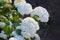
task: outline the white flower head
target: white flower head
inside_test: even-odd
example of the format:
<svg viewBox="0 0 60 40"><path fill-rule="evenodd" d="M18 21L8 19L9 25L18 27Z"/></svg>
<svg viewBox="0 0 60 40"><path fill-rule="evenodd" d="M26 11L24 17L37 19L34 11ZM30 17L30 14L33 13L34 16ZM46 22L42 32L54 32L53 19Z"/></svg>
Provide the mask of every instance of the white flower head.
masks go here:
<svg viewBox="0 0 60 40"><path fill-rule="evenodd" d="M42 22L48 22L49 18L49 14L47 10L44 8L40 6L38 7L36 7L31 14L32 18L33 17L36 15L40 16L39 17L38 20L40 20Z"/></svg>
<svg viewBox="0 0 60 40"><path fill-rule="evenodd" d="M21 26L21 30L30 34L31 36L36 33L37 30L39 30L39 26L38 23L32 18L28 17L23 20L22 21Z"/></svg>
<svg viewBox="0 0 60 40"><path fill-rule="evenodd" d="M20 5L22 3L24 3L25 5L26 1L24 0L15 0L14 3L14 4L17 8L19 4Z"/></svg>
<svg viewBox="0 0 60 40"><path fill-rule="evenodd" d="M21 3L17 8L19 13L22 15L26 14L30 14L32 11L33 10L31 4L27 3L23 4L25 3Z"/></svg>
<svg viewBox="0 0 60 40"><path fill-rule="evenodd" d="M7 25L3 22L0 22L0 28L4 28L4 26Z"/></svg>
<svg viewBox="0 0 60 40"><path fill-rule="evenodd" d="M0 36L0 38L7 39L8 35L4 34L4 31L1 31Z"/></svg>

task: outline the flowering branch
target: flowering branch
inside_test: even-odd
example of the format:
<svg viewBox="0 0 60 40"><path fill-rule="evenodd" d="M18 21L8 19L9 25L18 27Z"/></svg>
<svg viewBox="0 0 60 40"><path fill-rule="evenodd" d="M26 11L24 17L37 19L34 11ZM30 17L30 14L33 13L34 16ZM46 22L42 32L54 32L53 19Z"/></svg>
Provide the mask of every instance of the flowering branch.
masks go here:
<svg viewBox="0 0 60 40"><path fill-rule="evenodd" d="M26 2L25 0L19 0L17 1L17 0L11 0L12 2L11 4L7 4L4 0L3 3L1 2L1 5L0 5L0 28L1 30L0 30L0 38L5 39L5 40L33 40L31 38L33 38L34 40L40 40L40 36L36 33L40 28L41 27L41 21L42 23L47 23L49 21L49 14L48 11L44 8L43 7L39 6L35 8L33 10L32 5ZM24 17L22 18L22 17ZM8 2L8 1L7 1ZM12 4L12 5L11 5ZM45 26L45 25L44 26ZM43 27L43 26L42 27Z"/></svg>

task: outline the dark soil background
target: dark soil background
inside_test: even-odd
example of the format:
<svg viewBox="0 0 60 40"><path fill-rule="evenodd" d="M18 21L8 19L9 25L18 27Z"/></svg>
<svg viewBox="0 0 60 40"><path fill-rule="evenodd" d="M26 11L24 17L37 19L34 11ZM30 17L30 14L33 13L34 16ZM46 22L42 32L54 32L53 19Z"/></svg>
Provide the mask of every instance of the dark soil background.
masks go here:
<svg viewBox="0 0 60 40"><path fill-rule="evenodd" d="M49 33L50 34L46 36L45 39L42 39L45 37L41 37L41 40L56 40L60 40L60 0L27 0L28 3L32 4L33 8L38 7L36 6L41 6L47 9L49 13L49 14L53 17L54 23L51 25L54 26L54 30L53 31Z"/></svg>

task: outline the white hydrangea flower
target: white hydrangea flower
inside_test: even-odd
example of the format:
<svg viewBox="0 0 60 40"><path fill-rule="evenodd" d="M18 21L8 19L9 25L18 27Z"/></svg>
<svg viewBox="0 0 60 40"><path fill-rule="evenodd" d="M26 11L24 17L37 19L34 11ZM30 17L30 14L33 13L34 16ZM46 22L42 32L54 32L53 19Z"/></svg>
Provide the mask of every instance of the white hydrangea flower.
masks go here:
<svg viewBox="0 0 60 40"><path fill-rule="evenodd" d="M36 34L34 35L35 39L33 40L40 40L40 38L38 34Z"/></svg>
<svg viewBox="0 0 60 40"><path fill-rule="evenodd" d="M1 31L0 36L0 38L7 39L8 35L4 34L4 31Z"/></svg>
<svg viewBox="0 0 60 40"><path fill-rule="evenodd" d="M22 3L24 3L25 5L26 1L24 0L15 0L14 3L14 4L17 8L19 4L20 5Z"/></svg>
<svg viewBox="0 0 60 40"><path fill-rule="evenodd" d="M40 20L42 22L48 22L49 18L49 14L47 10L44 8L40 6L38 7L36 7L31 14L32 18L33 17L36 15L40 16L39 17L38 20Z"/></svg>
<svg viewBox="0 0 60 40"><path fill-rule="evenodd" d="M38 29L39 31L39 27L38 23L32 18L28 17L23 20L22 21L21 26L21 30L24 32L26 32L29 33L32 37L34 33L35 34Z"/></svg>
<svg viewBox="0 0 60 40"><path fill-rule="evenodd" d="M17 38L19 40L25 40L24 37L20 36L21 35L16 35L15 38Z"/></svg>
<svg viewBox="0 0 60 40"><path fill-rule="evenodd" d="M32 11L33 10L31 4L27 3L23 4L25 3L21 3L17 8L19 13L22 15L26 14L30 14Z"/></svg>
<svg viewBox="0 0 60 40"><path fill-rule="evenodd" d="M31 35L27 32L21 32L21 35L26 38L30 38Z"/></svg>
<svg viewBox="0 0 60 40"><path fill-rule="evenodd" d="M0 28L4 28L4 26L7 25L3 22L0 22Z"/></svg>
<svg viewBox="0 0 60 40"><path fill-rule="evenodd" d="M26 17L28 18L23 19L21 25L25 26L29 26L27 27L31 26L35 28L35 30L39 30L39 26L37 20L36 22L33 18L29 17Z"/></svg>
<svg viewBox="0 0 60 40"><path fill-rule="evenodd" d="M12 37L8 39L11 40L19 40L14 37Z"/></svg>

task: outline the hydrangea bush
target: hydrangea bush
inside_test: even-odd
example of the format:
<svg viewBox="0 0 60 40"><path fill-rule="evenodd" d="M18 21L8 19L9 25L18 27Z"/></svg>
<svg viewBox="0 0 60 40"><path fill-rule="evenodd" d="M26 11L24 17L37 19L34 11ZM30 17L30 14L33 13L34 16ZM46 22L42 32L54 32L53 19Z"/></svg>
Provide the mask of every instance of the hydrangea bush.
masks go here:
<svg viewBox="0 0 60 40"><path fill-rule="evenodd" d="M49 15L48 11L44 8L40 6L37 7L33 9L31 4L28 3L24 0L17 0L19 1L15 0L13 5L11 5L11 0L7 1L1 0L0 3L0 40L33 40L31 39L36 40L40 40L40 37L37 33L38 30L40 30L41 23L47 23L49 20Z"/></svg>

